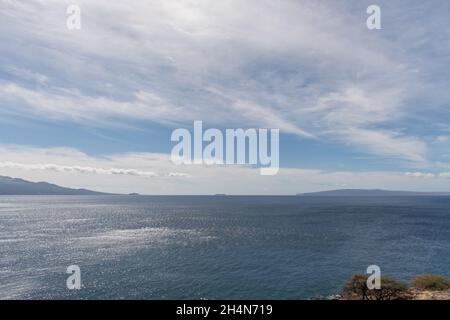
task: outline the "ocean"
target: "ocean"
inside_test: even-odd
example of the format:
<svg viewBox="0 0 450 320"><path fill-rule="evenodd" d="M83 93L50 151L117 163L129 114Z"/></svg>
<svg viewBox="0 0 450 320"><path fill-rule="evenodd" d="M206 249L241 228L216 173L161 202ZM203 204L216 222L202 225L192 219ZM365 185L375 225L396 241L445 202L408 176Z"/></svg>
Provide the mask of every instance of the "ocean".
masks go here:
<svg viewBox="0 0 450 320"><path fill-rule="evenodd" d="M365 273L369 265L379 265L382 273L406 282L416 274L433 273L449 275L450 257L450 197L322 197L276 196L270 197L232 196L0 196L0 299L304 299L327 296L339 293L348 278L354 273ZM81 271L81 290L70 290L66 288L67 268L71 265L78 265Z"/></svg>

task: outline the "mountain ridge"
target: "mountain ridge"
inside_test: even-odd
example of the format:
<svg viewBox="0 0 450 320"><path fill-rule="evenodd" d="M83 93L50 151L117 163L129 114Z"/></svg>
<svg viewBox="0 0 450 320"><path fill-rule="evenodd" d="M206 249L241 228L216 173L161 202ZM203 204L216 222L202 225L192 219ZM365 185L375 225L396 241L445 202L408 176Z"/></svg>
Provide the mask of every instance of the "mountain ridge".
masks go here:
<svg viewBox="0 0 450 320"><path fill-rule="evenodd" d="M42 181L38 182L33 182L18 178L14 178L6 176L0 176L0 195L105 195L109 193L99 192L81 188L82 189L76 189L64 187L54 184Z"/></svg>
<svg viewBox="0 0 450 320"><path fill-rule="evenodd" d="M347 196L372 196L370 197L379 196L450 196L450 192L429 192L407 191L384 190L382 189L338 189L336 190L322 191L318 192L298 193L297 196L311 197L316 196L340 196L338 197Z"/></svg>

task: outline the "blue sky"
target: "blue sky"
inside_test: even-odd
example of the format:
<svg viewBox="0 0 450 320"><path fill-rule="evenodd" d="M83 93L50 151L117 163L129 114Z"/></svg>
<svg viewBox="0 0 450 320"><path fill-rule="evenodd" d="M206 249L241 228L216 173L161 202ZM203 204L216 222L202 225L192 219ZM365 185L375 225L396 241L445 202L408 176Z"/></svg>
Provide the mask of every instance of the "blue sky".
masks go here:
<svg viewBox="0 0 450 320"><path fill-rule="evenodd" d="M120 4L105 0L85 1L23 1L1 0L0 9L0 174L115 192L137 192L153 194L237 193L244 194L287 194L345 187L443 191L450 190L450 89L450 4L446 1L236 1L129 1ZM176 166L170 162L171 131L181 127L192 128L194 120L202 120L207 128L280 128L280 173L273 177L259 177L254 167L228 167ZM382 30L368 30L366 9L371 3L381 7ZM66 9L72 3L81 7L82 28L68 31Z"/></svg>

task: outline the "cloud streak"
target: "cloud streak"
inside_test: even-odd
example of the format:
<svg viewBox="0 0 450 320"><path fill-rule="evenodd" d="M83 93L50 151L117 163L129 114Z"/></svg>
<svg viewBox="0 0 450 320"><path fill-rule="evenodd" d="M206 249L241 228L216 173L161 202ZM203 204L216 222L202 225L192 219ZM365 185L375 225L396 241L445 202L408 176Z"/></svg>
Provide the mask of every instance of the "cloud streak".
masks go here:
<svg viewBox="0 0 450 320"><path fill-rule="evenodd" d="M116 175L126 175L142 177L154 177L158 175L154 172L148 171L143 171L132 169L128 169L110 168L110 169L90 167L78 166L67 166L52 164L27 164L11 162L0 162L0 168L18 169L31 170L39 170L61 172L70 172L88 174ZM169 172L169 176L183 176L182 174L170 173Z"/></svg>
<svg viewBox="0 0 450 320"><path fill-rule="evenodd" d="M386 1L380 2L387 19L395 15L399 25L392 24L381 32L369 32L365 26L366 12L363 4L350 1L284 1L280 2L242 1L143 1L132 0L122 3L103 0L91 1L80 0L83 20L82 30L75 32L66 31L62 14L69 1L3 1L0 21L2 47L1 66L14 65L4 70L10 78L0 82L0 102L3 111L20 117L24 115L94 125L140 121L151 123L178 124L200 119L212 125L232 127L274 127L303 139L321 139L380 156L418 162L424 162L428 155L427 143L418 132L405 130L413 112L430 118L415 101L445 104L450 98L439 93L440 100L427 92L436 93L448 83L443 70L430 87L430 75L447 65L449 49L445 44L447 30L426 34L414 31L418 29L437 31L433 21L423 21L411 7L422 8L416 12L429 12L432 5L406 2L393 6ZM402 23L418 20L422 27L411 26L406 36ZM28 43L29 51L20 50L24 42ZM441 45L433 52L426 48L435 48L437 39ZM443 16L435 11L438 22ZM432 65L428 58L431 53L434 57Z"/></svg>

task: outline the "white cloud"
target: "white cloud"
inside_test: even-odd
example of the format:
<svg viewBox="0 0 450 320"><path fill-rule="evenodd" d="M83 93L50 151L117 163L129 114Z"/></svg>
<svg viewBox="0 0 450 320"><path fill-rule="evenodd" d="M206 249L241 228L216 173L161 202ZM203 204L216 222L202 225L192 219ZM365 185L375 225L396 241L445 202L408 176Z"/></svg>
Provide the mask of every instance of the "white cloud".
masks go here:
<svg viewBox="0 0 450 320"><path fill-rule="evenodd" d="M439 176L441 178L450 179L450 172L442 172L444 173L440 173Z"/></svg>
<svg viewBox="0 0 450 320"><path fill-rule="evenodd" d="M437 137L436 137L434 141L436 143L446 143L450 141L450 137L445 135L441 135Z"/></svg>
<svg viewBox="0 0 450 320"><path fill-rule="evenodd" d="M5 103L5 108L9 108L11 113L15 112L20 114L23 111L14 102L19 102L37 116L41 116L59 119L69 119L81 122L88 120L96 122L104 122L106 117L114 117L117 119L131 118L132 119L153 119L158 118L161 120L178 118L177 109L167 104L163 99L152 93L139 91L134 94L133 101L127 102L123 102L104 97L91 97L83 95L77 89L69 90L62 88L53 88L50 90L37 89L31 90L13 83L4 83L0 88L0 94L6 102L10 102L11 104Z"/></svg>
<svg viewBox="0 0 450 320"><path fill-rule="evenodd" d="M168 176L173 177L189 177L190 175L186 173L172 172L171 171L168 175Z"/></svg>
<svg viewBox="0 0 450 320"><path fill-rule="evenodd" d="M14 169L35 170L53 171L60 172L71 172L78 173L95 174L118 175L125 175L145 177L154 177L158 175L155 172L149 171L142 171L134 169L110 168L102 168L79 166L68 166L52 164L27 164L12 162L0 162L0 168ZM174 173L170 172L168 176L183 176L183 173Z"/></svg>
<svg viewBox="0 0 450 320"><path fill-rule="evenodd" d="M2 161L0 165L0 175L12 176L35 181L46 181L73 188L86 188L105 192L122 193L138 192L144 194L214 194L218 193L237 194L288 194L344 188L351 188L432 191L448 191L449 172L436 175L425 173L413 173L370 171L362 172L328 171L308 169L281 168L276 176L261 176L258 169L245 166L227 166L173 165L168 155L149 153L132 153L95 157L87 155L74 149L60 148L43 149L17 146L0 146ZM413 177L426 179L410 179Z"/></svg>
<svg viewBox="0 0 450 320"><path fill-rule="evenodd" d="M0 101L3 112L14 112L19 116L30 113L34 116L88 123L118 122L135 119L158 122L189 122L200 119L212 125L274 127L303 138L317 137L355 146L373 154L423 162L427 152L425 144L420 138L401 133L399 121L416 110L408 102L425 87L418 74L423 66L413 55L415 51L402 50L412 39L382 36L388 31L370 33L365 26L366 10L354 11L345 5L332 2L302 1L262 2L258 0L242 1L182 1L178 0L113 2L104 0L90 1L80 0L83 22L81 30L74 32L65 29L65 7L70 1L3 1L0 16L1 42L8 45L1 60L3 64L14 63L15 70L26 70L15 74L20 78L35 79L40 87L9 81L0 82ZM29 44L25 52L21 43Z"/></svg>
<svg viewBox="0 0 450 320"><path fill-rule="evenodd" d="M406 160L421 162L425 162L427 147L425 143L416 138L408 137L403 136L397 133L383 130L370 130L354 128L349 127L336 133L343 137L345 140L350 142L375 154L400 157Z"/></svg>
<svg viewBox="0 0 450 320"><path fill-rule="evenodd" d="M405 175L409 177L418 178L436 178L436 175L432 173L414 172L406 172ZM440 174L439 177L441 176Z"/></svg>
<svg viewBox="0 0 450 320"><path fill-rule="evenodd" d="M6 66L5 69L7 72L15 76L27 81L31 81L36 83L40 85L45 85L48 81L49 80L47 76L37 73L34 72L28 69L19 68L12 66Z"/></svg>

